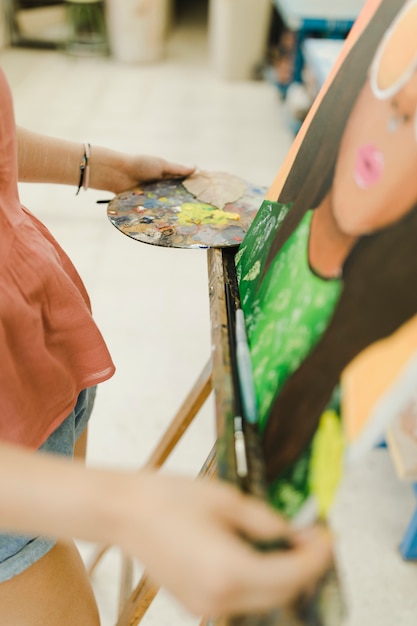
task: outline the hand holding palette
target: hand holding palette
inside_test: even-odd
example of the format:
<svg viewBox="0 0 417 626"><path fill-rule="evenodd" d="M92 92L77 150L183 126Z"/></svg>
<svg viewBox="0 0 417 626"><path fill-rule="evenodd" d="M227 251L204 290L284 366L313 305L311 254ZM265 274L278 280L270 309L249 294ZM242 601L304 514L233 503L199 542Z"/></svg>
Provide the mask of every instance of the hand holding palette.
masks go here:
<svg viewBox="0 0 417 626"><path fill-rule="evenodd" d="M257 187L235 176L220 172L204 172L200 171L185 179L179 178L148 183L118 195L110 201L107 213L110 220L115 227L128 236L142 242L160 246L178 248L203 248L236 246L241 243L266 193L266 188Z"/></svg>

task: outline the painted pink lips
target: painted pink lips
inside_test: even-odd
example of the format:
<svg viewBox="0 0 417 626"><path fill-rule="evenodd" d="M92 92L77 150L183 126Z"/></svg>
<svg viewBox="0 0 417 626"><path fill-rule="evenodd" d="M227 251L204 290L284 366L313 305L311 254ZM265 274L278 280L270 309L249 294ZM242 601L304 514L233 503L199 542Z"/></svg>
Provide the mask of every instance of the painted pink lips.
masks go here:
<svg viewBox="0 0 417 626"><path fill-rule="evenodd" d="M384 157L381 151L377 149L374 145L370 144L361 147L358 151L354 170L355 180L358 186L362 189L366 189L377 183L382 176L384 168Z"/></svg>

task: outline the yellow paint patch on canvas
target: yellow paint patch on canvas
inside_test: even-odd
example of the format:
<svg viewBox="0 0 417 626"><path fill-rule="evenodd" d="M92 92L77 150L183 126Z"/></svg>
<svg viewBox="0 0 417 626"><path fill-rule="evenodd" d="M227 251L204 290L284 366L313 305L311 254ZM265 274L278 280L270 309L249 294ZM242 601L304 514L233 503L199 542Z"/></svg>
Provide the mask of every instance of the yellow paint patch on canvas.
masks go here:
<svg viewBox="0 0 417 626"><path fill-rule="evenodd" d="M313 441L312 454L310 464L310 487L317 500L320 517L325 518L326 517L333 502L336 490L342 478L344 450L345 445L341 422L335 411L330 410L324 412L321 417L319 427Z"/></svg>

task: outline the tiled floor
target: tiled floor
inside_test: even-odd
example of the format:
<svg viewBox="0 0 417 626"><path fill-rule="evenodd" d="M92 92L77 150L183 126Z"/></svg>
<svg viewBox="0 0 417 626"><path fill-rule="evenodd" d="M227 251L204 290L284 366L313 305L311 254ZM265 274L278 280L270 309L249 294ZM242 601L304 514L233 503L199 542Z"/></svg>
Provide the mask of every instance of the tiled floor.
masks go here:
<svg viewBox="0 0 417 626"><path fill-rule="evenodd" d="M208 61L206 24L184 18L173 31L164 61L154 65L125 65L103 58L74 58L58 52L9 49L0 53L0 61L13 87L18 123L48 134L108 145L123 150L155 154L208 169L228 171L263 185L270 185L291 142L276 90L263 82L224 82L214 74ZM90 292L96 317L117 364L117 374L100 389L90 434L89 462L135 468L141 465L206 362L210 351L206 258L204 251L162 249L141 244L121 235L108 222L104 206L95 202L110 195L92 191L75 196L75 188L21 185L22 200L47 223L74 260ZM410 487L397 482L387 452L378 449L345 479L334 514L342 570L345 574L350 613L346 626L415 626L417 619L417 566L403 563L396 550L415 505ZM168 463L168 469L195 474L215 440L212 405L210 400ZM93 581L100 607L103 626L112 626L115 621L119 554L114 548L99 566ZM143 622L163 626L195 624L195 620L165 594L159 595ZM88 559L92 546L81 545L82 553Z"/></svg>

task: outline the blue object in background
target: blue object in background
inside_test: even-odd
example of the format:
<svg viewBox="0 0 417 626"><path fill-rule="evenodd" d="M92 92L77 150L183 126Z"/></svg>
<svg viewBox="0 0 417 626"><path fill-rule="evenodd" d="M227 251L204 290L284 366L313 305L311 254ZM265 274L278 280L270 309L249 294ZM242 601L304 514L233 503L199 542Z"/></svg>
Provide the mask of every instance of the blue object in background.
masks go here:
<svg viewBox="0 0 417 626"><path fill-rule="evenodd" d="M402 557L406 560L417 560L417 508L407 529L403 539L400 545L400 550ZM413 486L417 498L417 482Z"/></svg>

